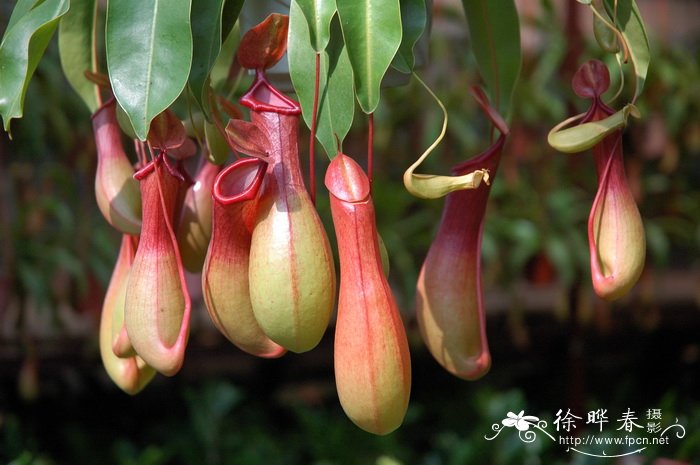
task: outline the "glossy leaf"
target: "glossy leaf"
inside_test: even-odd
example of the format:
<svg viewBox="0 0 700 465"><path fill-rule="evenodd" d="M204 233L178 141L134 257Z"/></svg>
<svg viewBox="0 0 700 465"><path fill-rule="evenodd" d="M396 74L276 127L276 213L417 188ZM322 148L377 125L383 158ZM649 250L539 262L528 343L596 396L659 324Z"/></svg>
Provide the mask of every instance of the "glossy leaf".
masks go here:
<svg viewBox="0 0 700 465"><path fill-rule="evenodd" d="M188 82L193 95L198 105L209 120L210 114L210 108L207 94L209 86L208 79L211 69L220 51L222 42L221 36L222 26L222 16L225 0L198 0L193 3L191 10L191 15L193 50L192 66Z"/></svg>
<svg viewBox="0 0 700 465"><path fill-rule="evenodd" d="M224 42L229 38L234 31L234 28L237 22L245 0L225 0L224 8L222 13L221 30L222 35L220 40Z"/></svg>
<svg viewBox="0 0 700 465"><path fill-rule="evenodd" d="M299 7L305 17L309 32L310 43L317 54L325 50L330 40L331 32L330 28L331 20L336 11L336 7L335 0L292 0L292 3ZM292 7L290 4L290 16Z"/></svg>
<svg viewBox="0 0 700 465"><path fill-rule="evenodd" d="M234 28L231 30L223 42L218 57L213 66L210 73L210 81L213 88L218 89L228 78L231 64L235 58L235 54L240 40L240 32L237 22Z"/></svg>
<svg viewBox="0 0 700 465"><path fill-rule="evenodd" d="M380 101L380 88L381 82L401 43L402 35L400 6L398 0L337 0L337 8L350 61L352 65L357 99L363 111L368 114L374 112Z"/></svg>
<svg viewBox="0 0 700 465"><path fill-rule="evenodd" d="M593 18L593 30L596 41L601 49L607 53L616 53L620 51L616 30L610 27L611 20L604 11L599 12L603 19L595 14Z"/></svg>
<svg viewBox="0 0 700 465"><path fill-rule="evenodd" d="M606 7L611 18L616 10L615 22L619 28L627 44L629 52L629 56L635 73L634 101L642 92L646 78L650 60L650 52L648 39L641 15L634 0L605 0Z"/></svg>
<svg viewBox="0 0 700 465"><path fill-rule="evenodd" d="M414 67L415 63L414 47L426 29L427 15L425 0L401 0L401 18L403 30L402 39L398 52L392 64L392 66L402 73L411 73Z"/></svg>
<svg viewBox="0 0 700 465"><path fill-rule="evenodd" d="M198 104L209 119L210 109L207 95L209 86L208 79L222 47L222 34L225 26L229 27L236 21L244 0L198 0L193 2L191 14L193 50L192 68L190 72L189 85Z"/></svg>
<svg viewBox="0 0 700 465"><path fill-rule="evenodd" d="M494 106L504 116L508 115L513 92L519 76L521 65L520 35L518 15L513 0L462 0L468 22L474 55Z"/></svg>
<svg viewBox="0 0 700 465"><path fill-rule="evenodd" d="M14 8L13 9L5 31L9 31L16 23L20 19L24 17L37 4L41 0L18 0Z"/></svg>
<svg viewBox="0 0 700 465"><path fill-rule="evenodd" d="M24 100L28 84L58 24L58 19L67 12L69 7L69 0L47 0L35 6L30 2L19 2L18 9L13 13L7 29L0 45L0 114L3 118L4 130L8 130L12 119L22 117Z"/></svg>
<svg viewBox="0 0 700 465"><path fill-rule="evenodd" d="M192 36L190 24L190 0L169 1L165 0L109 0L106 23L106 49L110 80L116 98L129 117L138 138L145 141L151 120L169 106L180 94L186 84L192 61Z"/></svg>
<svg viewBox="0 0 700 465"><path fill-rule="evenodd" d="M351 127L354 115L354 103L352 69L344 43L338 20L334 18L331 29L331 39L325 51L321 52L319 89L320 88L316 138L323 146L330 159L337 154L336 135L341 143ZM290 32L288 46L289 72L302 108L302 113L307 126L311 127L313 113L315 70L314 66L316 53L310 45L308 27L299 7L294 1L290 8Z"/></svg>
<svg viewBox="0 0 700 465"><path fill-rule="evenodd" d="M95 46L95 32L97 28L99 4L96 0L72 0L69 11L60 21L58 33L58 41L60 61L65 76L69 83L78 94L91 112L95 112L99 106L97 96L99 91L96 85L85 77L85 70L97 72L93 50Z"/></svg>

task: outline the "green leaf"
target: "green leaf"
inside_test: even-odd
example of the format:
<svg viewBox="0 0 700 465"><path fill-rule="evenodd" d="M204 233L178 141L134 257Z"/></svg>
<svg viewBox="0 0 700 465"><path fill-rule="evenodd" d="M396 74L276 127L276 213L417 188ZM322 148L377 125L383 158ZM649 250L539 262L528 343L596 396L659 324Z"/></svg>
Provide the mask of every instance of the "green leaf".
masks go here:
<svg viewBox="0 0 700 465"><path fill-rule="evenodd" d="M69 11L60 21L58 33L58 40L60 60L63 71L69 83L82 99L92 114L98 109L97 86L86 78L84 72L87 70L96 71L96 64L93 55L94 42L97 25L99 3L95 0L72 0Z"/></svg>
<svg viewBox="0 0 700 465"><path fill-rule="evenodd" d="M238 20L245 0L225 0L224 8L222 13L221 34L222 32L221 41L224 42L229 37L232 32L234 27Z"/></svg>
<svg viewBox="0 0 700 465"><path fill-rule="evenodd" d="M191 10L191 17L193 50L192 65L189 78L189 85L197 103L207 118L210 119L210 108L208 100L208 89L209 85L208 78L212 67L221 49L222 21L222 16L225 0L198 0L193 3Z"/></svg>
<svg viewBox="0 0 700 465"><path fill-rule="evenodd" d="M354 115L354 102L352 69L343 40L338 19L333 19L331 26L331 38L326 50L320 54L320 80L319 109L317 117L317 139L323 146L330 159L337 154L336 135L341 143L351 127ZM290 27L288 43L288 55L290 76L302 108L302 113L307 126L311 127L313 112L316 53L310 42L308 26L300 7L293 1L290 8Z"/></svg>
<svg viewBox="0 0 700 465"><path fill-rule="evenodd" d="M20 1L10 20L8 27L0 45L0 115L2 115L5 131L9 129L11 120L22 116L24 100L28 84L58 24L58 19L67 12L69 7L69 0L47 0L35 6L36 2Z"/></svg>
<svg viewBox="0 0 700 465"><path fill-rule="evenodd" d="M222 44L219 55L211 69L210 76L211 85L214 89L218 89L221 85L225 83L228 78L230 68L235 56L240 40L240 33L237 22Z"/></svg>
<svg viewBox="0 0 700 465"><path fill-rule="evenodd" d="M400 4L398 0L336 0L344 38L353 71L356 96L362 110L368 114L374 112L379 103L381 82L401 43L402 33Z"/></svg>
<svg viewBox="0 0 700 465"><path fill-rule="evenodd" d="M634 0L605 0L606 8L610 16L615 18L615 22L623 36L629 49L630 58L635 75L634 102L641 93L644 86L648 70L650 59L650 52L648 39L641 15ZM617 3L617 15L614 17L615 11L614 3Z"/></svg>
<svg viewBox="0 0 700 465"><path fill-rule="evenodd" d="M111 85L118 102L128 115L138 138L142 140L146 139L151 120L174 102L186 85L192 60L193 47L190 23L190 0L110 0L108 4L106 27L106 52Z"/></svg>
<svg viewBox="0 0 700 465"><path fill-rule="evenodd" d="M10 19L6 28L6 31L8 31L13 27L15 23L30 11L36 4L40 2L40 0L19 0L16 4L11 14Z"/></svg>
<svg viewBox="0 0 700 465"><path fill-rule="evenodd" d="M482 76L485 82L495 108L504 116L508 116L513 93L520 72L521 64L520 34L518 16L513 0L462 0L468 22L474 54Z"/></svg>
<svg viewBox="0 0 700 465"><path fill-rule="evenodd" d="M415 65L414 47L425 31L427 19L427 13L425 0L400 0L403 32L401 44L392 64L394 68L403 73L411 73Z"/></svg>
<svg viewBox="0 0 700 465"><path fill-rule="evenodd" d="M208 100L209 76L222 47L222 33L224 25L224 10L227 14L226 23L229 27L237 18L243 3L243 0L198 0L192 3L191 15L193 48L193 57L189 80L189 84L196 101L209 121L210 117L210 108Z"/></svg>
<svg viewBox="0 0 700 465"><path fill-rule="evenodd" d="M315 51L319 53L325 50L330 40L330 26L331 20L336 11L336 5L335 0L293 0L302 11L307 23L310 37L310 43Z"/></svg>

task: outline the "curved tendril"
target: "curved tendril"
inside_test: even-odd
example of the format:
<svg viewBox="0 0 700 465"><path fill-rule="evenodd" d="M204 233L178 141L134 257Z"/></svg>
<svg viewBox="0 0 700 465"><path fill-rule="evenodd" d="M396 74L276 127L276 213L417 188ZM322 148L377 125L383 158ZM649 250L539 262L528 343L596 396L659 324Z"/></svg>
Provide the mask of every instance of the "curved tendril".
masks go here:
<svg viewBox="0 0 700 465"><path fill-rule="evenodd" d="M624 58L624 63L628 62L630 55L629 47L627 43L619 29L599 12L591 2L590 7L595 16L600 20L614 33L621 45L622 49L622 53ZM619 53L615 55L619 55ZM616 11L615 16L616 18Z"/></svg>
<svg viewBox="0 0 700 465"><path fill-rule="evenodd" d="M550 130L549 134L553 134L558 132L563 129L572 124L583 119L587 115L587 111L573 116L566 119L566 120L562 121L555 126Z"/></svg>
<svg viewBox="0 0 700 465"><path fill-rule="evenodd" d="M608 27L614 32L622 48L621 52L615 54L618 65L620 77L620 84L618 89L614 96L610 100L611 102L617 99L621 94L625 84L625 80L623 68L623 64L628 62L631 55L630 48L623 34L616 25L607 20L595 7L591 2L590 7L593 13ZM616 22L618 6L618 1L614 0L613 15L613 22ZM631 103L635 103L638 97L636 94L632 99Z"/></svg>
<svg viewBox="0 0 700 465"><path fill-rule="evenodd" d="M619 73L620 77L620 83L617 91L614 96L610 100L610 102L615 101L622 93L625 83L625 79L623 67L623 62L621 57L618 53L616 56L616 60L618 64ZM636 97L633 97L632 103L636 102Z"/></svg>
<svg viewBox="0 0 700 465"><path fill-rule="evenodd" d="M415 197L427 199L434 199L443 197L449 193L458 190L478 188L482 181L488 185L489 179L488 170L478 169L466 174L455 176L448 176L414 173L415 169L428 157L445 136L448 122L448 114L446 108L440 100L419 76L414 71L413 75L435 100L442 110L444 119L441 132L437 138L410 167L405 170L403 177L404 187ZM475 97L481 106L480 99L485 97L477 92ZM491 119L491 112L487 110L487 114ZM492 119L493 124L498 124L496 120Z"/></svg>
<svg viewBox="0 0 700 465"><path fill-rule="evenodd" d="M409 168L406 172L410 171L411 175L415 169L424 161L443 140L448 126L448 113L443 103L424 81L413 71L412 75L424 88L431 96L439 106L443 114L443 123L441 131L437 138Z"/></svg>

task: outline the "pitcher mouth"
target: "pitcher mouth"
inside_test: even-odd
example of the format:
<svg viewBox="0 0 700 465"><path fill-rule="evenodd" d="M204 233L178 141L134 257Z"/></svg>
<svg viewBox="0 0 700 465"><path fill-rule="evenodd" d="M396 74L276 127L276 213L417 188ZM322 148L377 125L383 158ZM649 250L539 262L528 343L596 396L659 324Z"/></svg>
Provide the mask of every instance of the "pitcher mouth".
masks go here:
<svg viewBox="0 0 700 465"><path fill-rule="evenodd" d="M257 69L255 79L252 85L240 99L240 103L254 111L259 112L272 112L283 115L297 115L301 114L301 108L299 103L286 96L276 89L267 79L263 71Z"/></svg>
<svg viewBox="0 0 700 465"><path fill-rule="evenodd" d="M216 201L223 205L228 205L243 201L254 199L257 195L267 170L267 163L261 159L257 158L245 158L237 161L225 168L216 178L212 191L213 196Z"/></svg>

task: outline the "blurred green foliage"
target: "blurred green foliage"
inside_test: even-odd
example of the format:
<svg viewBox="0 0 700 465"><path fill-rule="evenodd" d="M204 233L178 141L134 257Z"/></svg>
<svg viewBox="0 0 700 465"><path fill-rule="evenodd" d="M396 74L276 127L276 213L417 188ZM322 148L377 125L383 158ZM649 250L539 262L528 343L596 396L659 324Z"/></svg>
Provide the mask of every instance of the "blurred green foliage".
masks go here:
<svg viewBox="0 0 700 465"><path fill-rule="evenodd" d="M484 439L494 435L493 425L500 425L507 413L524 411L547 422L545 429L556 437L569 433L557 433L552 422L557 409L532 406L521 390L495 390L485 387L468 389L459 397L448 394L447 399L420 399L413 402L405 423L400 430L382 438L367 434L354 426L340 414L338 406L311 406L296 402L262 402L251 393L224 380L209 380L161 399L165 405L183 415L165 414L144 424L144 418L138 417L135 429L121 428L118 433L107 429L117 409L105 406L102 412L103 425L80 425L64 420L62 430L43 436L32 430L30 422L12 415L3 418L3 427L0 434L0 459L11 465L97 464L134 465L196 464L207 465L239 464L252 465L484 465L515 465L541 463L556 465L611 465L619 463L616 459L588 457L567 450L566 446L557 444L540 432L532 443L522 442L514 428L507 428L493 440ZM647 464L660 457L674 458L696 464L700 453L700 406L687 407L675 392L669 392L653 406L662 410L664 427L676 420L685 427L686 435L682 440L672 437L668 445L647 447L636 464ZM629 404L621 403L617 405L603 405L608 409L611 423L600 433L596 424L591 428L579 423L578 435L596 434L600 437L624 437L628 433L616 430L614 412L625 411ZM625 453L628 448L606 448L608 454ZM601 407L600 403L590 402L590 409ZM602 453L596 447L589 447L584 450ZM146 406L146 413L153 413L154 408ZM646 433L639 433L634 437L647 437Z"/></svg>

